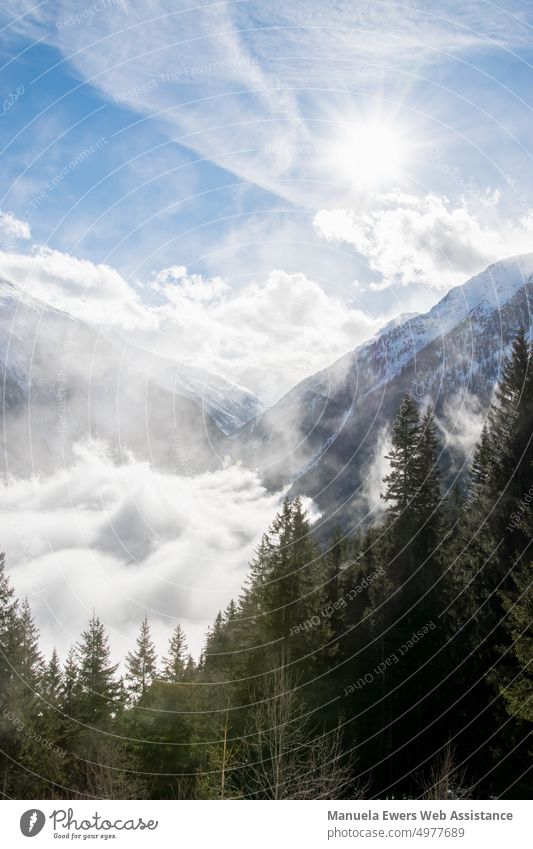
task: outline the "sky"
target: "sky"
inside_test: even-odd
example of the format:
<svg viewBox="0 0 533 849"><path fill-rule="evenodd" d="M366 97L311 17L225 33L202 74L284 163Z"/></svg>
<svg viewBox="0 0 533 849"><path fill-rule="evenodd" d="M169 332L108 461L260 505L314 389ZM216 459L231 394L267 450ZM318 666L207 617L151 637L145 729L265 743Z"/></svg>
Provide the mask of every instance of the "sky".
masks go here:
<svg viewBox="0 0 533 849"><path fill-rule="evenodd" d="M268 405L295 382L361 342L397 313L426 310L447 290L499 258L531 248L531 38L533 15L527 2L418 3L378 2L337 3L225 2L191 4L161 0L148 4L134 0L58 0L40 3L6 0L0 13L3 101L0 129L4 168L0 177L1 270L19 268L18 277L42 297L43 287L29 269L54 262L56 285L44 282L50 300L92 322L143 331L143 344L189 360L247 383ZM292 337L290 354L279 343L279 364L291 360L287 375L271 386L272 355L266 369L246 369L253 351L269 349L268 333L239 334L253 302L274 328L284 310L290 315L280 337ZM338 338L309 355L324 312L323 292L328 303L322 335ZM296 328L292 317L304 298L320 306L307 311ZM221 345L217 330L228 322L232 344ZM213 344L197 350L198 327L205 323L200 335L214 337ZM179 314L196 313L190 338ZM83 264L77 289L72 257ZM176 323L175 333L161 333L161 322ZM84 289L90 289L91 305L84 313Z"/></svg>
<svg viewBox="0 0 533 849"><path fill-rule="evenodd" d="M248 387L268 406L299 381L363 342L394 315L427 310L450 289L500 258L533 250L532 98L533 11L528 0L505 2L337 2L262 0L186 3L175 0L3 0L0 12L0 151L0 275L106 333L120 333L149 349L217 373ZM240 564L274 506L255 480L256 494L235 558ZM29 516L35 508L21 483L3 495L5 510L24 503ZM246 477L235 484L235 505L250 482ZM221 523L225 499L212 497ZM97 462L104 486L113 472ZM107 521L120 502L119 494L106 511ZM178 484L156 479L155 491ZM53 477L45 483L57 494L59 482ZM149 473L132 465L137 480Z"/></svg>

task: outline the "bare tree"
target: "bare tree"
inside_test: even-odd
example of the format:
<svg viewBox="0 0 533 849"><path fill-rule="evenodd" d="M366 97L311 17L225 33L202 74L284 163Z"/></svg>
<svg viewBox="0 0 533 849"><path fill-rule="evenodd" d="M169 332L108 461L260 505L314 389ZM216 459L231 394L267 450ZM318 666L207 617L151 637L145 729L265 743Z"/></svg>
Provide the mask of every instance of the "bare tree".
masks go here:
<svg viewBox="0 0 533 849"><path fill-rule="evenodd" d="M103 799L140 799L146 797L146 792L133 767L132 759L125 754L120 743L110 739L104 744L100 744L93 756L83 764L82 796L87 796Z"/></svg>
<svg viewBox="0 0 533 849"><path fill-rule="evenodd" d="M443 750L433 763L430 769L429 777L422 781L422 798L428 800L451 800L466 799L471 797L472 787L467 784L465 778L466 774L464 770L455 766L455 758L453 748L449 741Z"/></svg>
<svg viewBox="0 0 533 849"><path fill-rule="evenodd" d="M352 764L343 751L340 728L320 733L313 729L311 719L296 691L294 680L282 666L276 672L269 674L251 710L251 727L247 745L246 785L253 796L270 799L340 799L350 791L350 798L363 798L365 787L353 785Z"/></svg>

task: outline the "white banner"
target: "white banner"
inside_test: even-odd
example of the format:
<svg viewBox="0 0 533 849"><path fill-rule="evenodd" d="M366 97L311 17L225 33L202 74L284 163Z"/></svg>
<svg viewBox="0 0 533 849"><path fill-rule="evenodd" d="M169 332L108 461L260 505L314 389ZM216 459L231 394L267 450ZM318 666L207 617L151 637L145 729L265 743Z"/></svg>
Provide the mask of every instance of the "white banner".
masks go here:
<svg viewBox="0 0 533 849"><path fill-rule="evenodd" d="M87 801L63 802L38 800L34 803L26 801L3 801L0 808L1 846L10 847L28 846L28 841L35 838L35 847L59 846L63 844L128 846L189 847L232 849L275 849L365 846L377 847L420 846L496 849L506 846L521 849L532 845L532 804L526 801L470 801L460 802L374 801L370 802L290 801Z"/></svg>

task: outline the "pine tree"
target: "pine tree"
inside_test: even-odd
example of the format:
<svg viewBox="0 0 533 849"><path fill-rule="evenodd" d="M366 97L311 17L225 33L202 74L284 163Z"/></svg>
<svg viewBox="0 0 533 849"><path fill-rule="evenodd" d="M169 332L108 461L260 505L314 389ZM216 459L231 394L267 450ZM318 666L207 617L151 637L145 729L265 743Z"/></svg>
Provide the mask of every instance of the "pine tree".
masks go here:
<svg viewBox="0 0 533 849"><path fill-rule="evenodd" d="M42 655L39 648L39 632L35 624L27 597L21 604L18 619L19 644L18 649L19 662L17 672L20 681L25 683L32 691L44 671L44 664Z"/></svg>
<svg viewBox="0 0 533 849"><path fill-rule="evenodd" d="M183 680L189 659L193 660L188 654L188 650L186 637L181 625L178 624L174 630L170 639L168 655L163 660L163 667L161 677L165 680L171 683L178 683Z"/></svg>
<svg viewBox="0 0 533 849"><path fill-rule="evenodd" d="M415 745L412 741L413 727L422 730L439 716L440 706L434 696L428 696L442 678L438 648L442 640L435 621L440 605L442 571L440 545L444 524L438 439L432 411L428 409L421 421L416 404L410 395L405 395L392 427L392 446L389 456L391 470L384 480L387 489L383 495L389 506L385 524L375 546L381 563L377 580L371 584L366 630L371 638L368 651L361 653L359 679L365 692L362 698L369 710L373 702L380 707L367 720L370 739L382 735L381 767L373 772L378 786L388 793L406 773L417 771L417 765L433 744L430 733L418 736ZM402 646L416 645L416 650L402 652Z"/></svg>
<svg viewBox="0 0 533 849"><path fill-rule="evenodd" d="M61 669L61 665L58 653L54 646L43 680L45 691L48 697L55 701L59 701L61 696L63 681L63 674Z"/></svg>
<svg viewBox="0 0 533 849"><path fill-rule="evenodd" d="M63 692L63 677L59 657L54 647L51 658L42 675L37 693L27 717L27 725L21 743L21 763L30 772L23 772L19 793L35 798L60 797L69 790L69 775L73 775L73 763L69 751L71 746L70 721L65 714L62 700Z"/></svg>
<svg viewBox="0 0 533 849"><path fill-rule="evenodd" d="M147 692L156 676L157 659L155 646L152 639L147 617L146 616L141 625L139 634L137 638L135 651L128 653L126 659L126 674L125 678L126 688L133 703L139 705L144 703Z"/></svg>
<svg viewBox="0 0 533 849"><path fill-rule="evenodd" d="M75 696L75 712L77 717L90 726L98 728L105 726L119 706L119 698L121 691L120 683L117 679L118 664L111 664L109 641L103 624L94 613L76 648L77 671L74 688Z"/></svg>
<svg viewBox="0 0 533 849"><path fill-rule="evenodd" d="M13 588L6 572L5 559L3 552L0 556L0 702L4 701L9 687L16 672L14 662L18 637L18 628L19 606L14 594Z"/></svg>
<svg viewBox="0 0 533 849"><path fill-rule="evenodd" d="M68 717L73 717L76 705L77 688L79 672L76 649L72 646L69 651L64 665L62 691L62 702L64 711Z"/></svg>
<svg viewBox="0 0 533 849"><path fill-rule="evenodd" d="M392 519L401 520L408 508L413 505L418 492L420 481L418 462L418 448L421 435L420 419L417 406L411 395L406 394L402 400L400 407L393 423L392 432L392 448L387 457L390 463L391 471L384 479L386 490L382 496L389 504L388 512Z"/></svg>
<svg viewBox="0 0 533 849"><path fill-rule="evenodd" d="M416 450L416 456L418 463L420 481L416 497L416 506L422 521L426 523L438 518L438 512L442 502L442 477L438 463L440 449L434 417L432 410L429 406L421 422L419 443Z"/></svg>
<svg viewBox="0 0 533 849"><path fill-rule="evenodd" d="M506 615L504 626L508 636L507 645L501 648L502 662L490 677L498 687L509 714L517 719L533 722L533 585L531 581L531 563L526 567L520 565L513 571L513 591L503 594L503 604Z"/></svg>
<svg viewBox="0 0 533 849"><path fill-rule="evenodd" d="M299 498L292 501L286 498L279 513L274 519L268 535L268 545L263 547L266 555L257 571L254 590L258 612L259 630L253 643L269 647L271 658L285 666L307 655L306 665L312 665L318 658L317 646L329 639L330 631L328 620L323 614L326 598L327 573L320 550L312 537L308 517Z"/></svg>
<svg viewBox="0 0 533 849"><path fill-rule="evenodd" d="M470 487L469 494L471 500L478 499L485 488L490 476L494 452L492 442L487 424L484 424L478 441L475 448L470 473Z"/></svg>
<svg viewBox="0 0 533 849"><path fill-rule="evenodd" d="M18 746L14 736L14 727L10 719L12 696L14 682L18 683L17 674L17 663L18 659L17 650L19 646L19 606L14 594L14 591L6 571L5 554L0 554L0 740L0 792L4 798L9 794L14 778L14 769L13 764L17 762Z"/></svg>
<svg viewBox="0 0 533 849"><path fill-rule="evenodd" d="M507 502L513 494L519 498L524 491L525 482L530 476L531 461L533 460L533 450L530 425L533 419L533 370L531 366L531 351L524 332L520 329L513 343L511 352L504 365L501 379L496 392L496 400L489 412L490 438L492 456L490 482L492 491L497 497L504 497Z"/></svg>

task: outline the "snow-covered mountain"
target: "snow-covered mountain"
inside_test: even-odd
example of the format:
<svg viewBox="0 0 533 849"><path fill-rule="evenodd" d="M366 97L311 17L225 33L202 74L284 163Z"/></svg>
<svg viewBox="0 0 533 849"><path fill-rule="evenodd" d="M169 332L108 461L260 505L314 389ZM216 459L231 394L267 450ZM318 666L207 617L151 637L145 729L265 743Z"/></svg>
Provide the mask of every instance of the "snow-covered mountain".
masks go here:
<svg viewBox="0 0 533 849"><path fill-rule="evenodd" d="M451 441L455 433L449 410L457 405L457 421L472 409L472 398L482 406L488 403L510 343L519 325L530 328L533 291L533 253L501 261L450 292L426 314L404 314L391 321L372 338L322 371L302 381L265 413L253 393L222 378L142 350L129 340L106 338L90 326L31 297L7 281L0 281L0 359L4 371L2 384L4 471L16 474L45 470L70 460L74 443L89 436L106 439L118 461L130 451L163 468L187 474L219 467L228 453L247 466L260 469L266 482L274 488L291 482L293 489L311 495L325 512L348 514L365 501L365 476L375 456L380 436L392 420L403 393L410 390L421 402L434 402Z"/></svg>
<svg viewBox="0 0 533 849"><path fill-rule="evenodd" d="M509 345L519 326L530 328L533 291L533 253L497 262L464 284L453 289L427 313L400 317L383 328L372 338L325 369L301 382L255 422L249 424L233 437L234 451L247 464L261 469L266 480L276 486L292 482L295 490L311 495L326 512L347 513L363 499L366 473L375 455L378 439L393 418L403 393L409 391L421 401L435 404L438 415L450 417L450 406L457 405L457 421L471 409L473 397L484 407L488 403ZM453 442L453 421L446 424L449 439Z"/></svg>
<svg viewBox="0 0 533 849"><path fill-rule="evenodd" d="M262 413L266 409L258 397L249 390L220 376L192 366L158 355L136 346L130 341L125 341L115 337L112 342L122 355L132 361L140 373L153 381L164 390L194 400L213 420L224 434L231 434Z"/></svg>
<svg viewBox="0 0 533 849"><path fill-rule="evenodd" d="M83 322L28 295L22 289L6 280L0 280L0 361L3 371L3 443L4 471L17 475L46 470L70 459L73 444L87 437L106 439L117 458L130 451L161 466L186 473L212 468L220 465L226 433L242 425L261 410L259 401L252 393L217 376L156 356L125 342L111 341Z"/></svg>

